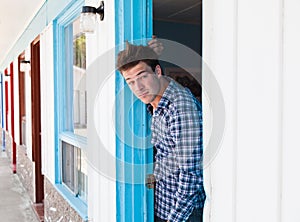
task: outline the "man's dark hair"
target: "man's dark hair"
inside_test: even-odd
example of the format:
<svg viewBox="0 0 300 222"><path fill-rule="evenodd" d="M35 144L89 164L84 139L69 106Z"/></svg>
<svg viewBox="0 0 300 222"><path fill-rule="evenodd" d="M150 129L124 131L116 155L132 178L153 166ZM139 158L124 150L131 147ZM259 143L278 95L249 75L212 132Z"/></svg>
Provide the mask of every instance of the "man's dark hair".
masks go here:
<svg viewBox="0 0 300 222"><path fill-rule="evenodd" d="M155 66L159 65L158 56L150 47L141 45L134 45L127 42L126 43L126 48L122 51L118 53L117 63L117 67L116 67L120 72L125 71L135 66L140 62L144 62L149 66L150 66L153 71L155 71Z"/></svg>

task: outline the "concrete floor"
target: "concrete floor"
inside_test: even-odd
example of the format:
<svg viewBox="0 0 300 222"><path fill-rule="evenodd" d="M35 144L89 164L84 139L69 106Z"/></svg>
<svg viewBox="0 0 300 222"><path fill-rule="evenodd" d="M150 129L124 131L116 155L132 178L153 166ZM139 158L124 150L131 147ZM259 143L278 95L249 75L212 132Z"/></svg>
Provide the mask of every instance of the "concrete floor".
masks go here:
<svg viewBox="0 0 300 222"><path fill-rule="evenodd" d="M38 222L36 215L32 210L31 203L29 197L25 191L23 186L21 184L17 175L12 173L12 171L10 167L10 163L5 152L0 151L0 222Z"/></svg>

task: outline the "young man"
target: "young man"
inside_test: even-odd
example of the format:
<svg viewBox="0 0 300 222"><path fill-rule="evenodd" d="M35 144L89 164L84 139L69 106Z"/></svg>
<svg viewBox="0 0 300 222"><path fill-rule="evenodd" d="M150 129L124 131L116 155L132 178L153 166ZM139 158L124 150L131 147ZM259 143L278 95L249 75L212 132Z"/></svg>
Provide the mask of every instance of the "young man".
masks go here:
<svg viewBox="0 0 300 222"><path fill-rule="evenodd" d="M159 63L157 54L149 47L140 45L138 46L127 43L126 49L118 54L117 68L122 74L133 93L144 103L148 105L149 111L151 110L152 118L151 128L152 132L152 138L151 142L156 149L154 174L156 182L155 189L155 221L184 222L182 221L197 222L202 221L202 216L205 199L206 197L203 185L203 180L202 161L203 155L202 132L202 116L201 105L189 90L183 87L171 79L163 75L162 69Z"/></svg>

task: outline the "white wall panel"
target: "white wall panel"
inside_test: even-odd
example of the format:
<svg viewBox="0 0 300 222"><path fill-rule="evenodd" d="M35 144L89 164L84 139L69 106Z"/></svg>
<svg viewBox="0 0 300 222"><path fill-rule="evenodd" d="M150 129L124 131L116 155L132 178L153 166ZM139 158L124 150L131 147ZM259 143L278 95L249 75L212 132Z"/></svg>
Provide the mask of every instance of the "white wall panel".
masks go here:
<svg viewBox="0 0 300 222"><path fill-rule="evenodd" d="M281 149L282 133L281 129L282 107L281 95L282 91L281 81L282 75L282 39L281 35L282 27L282 6L281 1L266 0L262 1L249 1L246 0L238 2L238 88L238 128L237 183L237 221L249 222L256 221L279 221L280 213L281 171L281 162L280 157Z"/></svg>
<svg viewBox="0 0 300 222"><path fill-rule="evenodd" d="M299 13L300 9L300 2L297 0L285 0L284 4L284 78L283 83L284 87L283 94L284 95L283 100L284 101L283 108L283 118L284 122L283 127L283 181L282 204L282 222L296 222L300 221L299 205L300 195L300 179L299 175L300 163L299 159L300 155L299 129L300 123L300 103L299 101L300 89L299 85L300 79L299 75L300 71L299 61L300 55L300 31L299 27L300 23L300 17Z"/></svg>
<svg viewBox="0 0 300 222"><path fill-rule="evenodd" d="M26 145L27 155L30 160L32 160L32 128L31 101L31 76L30 72L32 71L26 71L25 74L25 101L26 125ZM31 56L30 55L30 47L29 45L27 49L25 49L25 59L30 61Z"/></svg>
<svg viewBox="0 0 300 222"><path fill-rule="evenodd" d="M55 139L54 130L54 97L55 95L54 90L54 86L53 47L53 28L51 23L42 33L40 36L41 73L40 79L41 89L41 128L42 162L42 171L48 179L54 183L55 179L55 148L54 137Z"/></svg>
<svg viewBox="0 0 300 222"><path fill-rule="evenodd" d="M216 222L223 221L235 221L235 188L236 140L236 49L236 1L209 0L203 2L203 56L204 62L208 65L220 86L225 101L226 117L226 128L223 141L220 145L220 150L210 166L204 172L205 178L205 186L208 196L205 208L205 221L212 221ZM211 82L212 80L204 71L203 76L204 82L209 84L202 87L207 90L210 95L214 95L214 90ZM210 127L207 116L204 116L204 131L208 131ZM204 104L204 115L207 115L209 107ZM209 139L205 133L204 138L205 143ZM212 149L210 146L205 149Z"/></svg>
<svg viewBox="0 0 300 222"><path fill-rule="evenodd" d="M212 70L220 84L225 98L226 112L226 133L219 154L210 167L209 174L209 216L206 211L206 220L215 222L224 221L280 221L281 213L282 165L282 150L283 100L283 82L283 37L282 33L283 29L283 1L279 0L247 1L249 0L223 2L216 0L204 2L204 23L203 49L204 59Z"/></svg>
<svg viewBox="0 0 300 222"><path fill-rule="evenodd" d="M13 65L14 73L13 86L14 84L14 113L13 111L14 119L14 142L15 140L17 147L20 143L20 127L19 122L20 124L19 112L20 108L19 110L19 77L18 62L18 58L15 58Z"/></svg>
<svg viewBox="0 0 300 222"><path fill-rule="evenodd" d="M105 15L103 21L97 20L96 33L87 35L87 78L88 100L88 149L87 151L89 160L88 175L88 211L89 219L93 221L108 221L112 222L116 221L116 183L114 179L116 174L115 169L115 135L113 116L114 118L115 82L114 84L115 56L114 50L115 42L115 23L114 18L115 16L114 1L105 1ZM103 168L109 168L110 176L103 172ZM91 0L86 2L87 5L98 5ZM112 161L104 154L103 150L108 153Z"/></svg>
<svg viewBox="0 0 300 222"><path fill-rule="evenodd" d="M6 125L7 123L7 128L10 133L10 137L11 135L12 130L11 119L12 112L11 107L11 84L10 80L11 82L10 76L5 76L4 80L7 81L8 85L8 94L7 99L9 100L5 102L7 102L8 110L7 121ZM10 67L10 63L7 68L9 75L11 72Z"/></svg>
<svg viewBox="0 0 300 222"><path fill-rule="evenodd" d="M4 116L3 114L4 120L4 129L8 128L9 130L9 123L5 120L9 117L6 117L6 104L9 107L10 102L9 99L9 94L10 96L9 89L9 77L5 76L3 71L3 102L4 100L3 104L3 108ZM6 92L5 85L6 81L8 85L8 94L6 97ZM10 108L9 108L8 112L9 112ZM8 99L8 100L6 99L7 97Z"/></svg>

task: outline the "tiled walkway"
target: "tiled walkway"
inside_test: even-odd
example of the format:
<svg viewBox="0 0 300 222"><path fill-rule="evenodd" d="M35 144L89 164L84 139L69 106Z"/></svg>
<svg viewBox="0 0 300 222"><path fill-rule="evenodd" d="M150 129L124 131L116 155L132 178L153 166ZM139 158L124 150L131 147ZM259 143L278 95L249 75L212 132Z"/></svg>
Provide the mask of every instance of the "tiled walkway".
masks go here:
<svg viewBox="0 0 300 222"><path fill-rule="evenodd" d="M17 175L12 173L9 160L8 160L5 152L2 152L2 148L0 151L0 222L38 222L37 218L32 209L31 205L30 200L22 185L21 184Z"/></svg>

